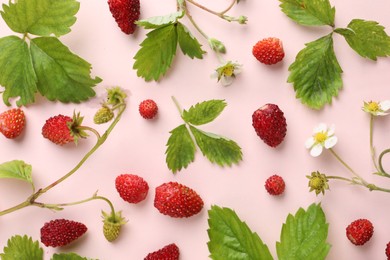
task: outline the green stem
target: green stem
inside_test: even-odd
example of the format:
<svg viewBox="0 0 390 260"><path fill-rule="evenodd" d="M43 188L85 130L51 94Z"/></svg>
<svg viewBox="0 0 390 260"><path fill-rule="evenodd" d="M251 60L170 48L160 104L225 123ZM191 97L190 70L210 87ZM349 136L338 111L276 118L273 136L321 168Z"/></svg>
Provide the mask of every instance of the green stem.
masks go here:
<svg viewBox="0 0 390 260"><path fill-rule="evenodd" d="M221 18L224 19L224 14L226 13L235 5L236 1L237 0L233 0L228 7L223 10L224 11L218 12L217 12L206 7L200 4L193 0L185 0L188 2L203 10L208 12Z"/></svg>
<svg viewBox="0 0 390 260"><path fill-rule="evenodd" d="M388 153L390 153L390 149L387 149L383 151L382 152L379 156L378 160L379 166L379 170L381 174L381 176L390 177L390 174L386 173L386 172L383 167L382 162L383 156Z"/></svg>
<svg viewBox="0 0 390 260"><path fill-rule="evenodd" d="M183 111L179 103L175 97L173 96L171 97L173 101L181 116L182 116L183 112Z"/></svg>
<svg viewBox="0 0 390 260"><path fill-rule="evenodd" d="M371 157L375 168L377 172L381 172L380 171L378 168L375 157L375 149L373 145L373 135L374 115L370 114L370 147Z"/></svg>
<svg viewBox="0 0 390 260"><path fill-rule="evenodd" d="M192 16L186 8L186 15L195 28L205 39L209 40L209 36L199 27L195 21Z"/></svg>
<svg viewBox="0 0 390 260"><path fill-rule="evenodd" d="M336 176L326 176L327 179L333 179L346 181L350 183L354 183L352 179L344 178L346 177Z"/></svg>

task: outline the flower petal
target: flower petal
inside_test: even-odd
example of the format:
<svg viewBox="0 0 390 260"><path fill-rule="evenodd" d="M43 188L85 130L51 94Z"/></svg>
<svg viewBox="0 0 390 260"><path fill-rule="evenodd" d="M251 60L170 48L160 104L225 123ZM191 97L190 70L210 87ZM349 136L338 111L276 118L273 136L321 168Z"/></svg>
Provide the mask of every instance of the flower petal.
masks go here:
<svg viewBox="0 0 390 260"><path fill-rule="evenodd" d="M380 108L383 112L387 112L390 108L390 100L386 100L379 103Z"/></svg>
<svg viewBox="0 0 390 260"><path fill-rule="evenodd" d="M305 145L306 148L309 149L315 144L315 139L312 137L310 137L310 138L306 140Z"/></svg>
<svg viewBox="0 0 390 260"><path fill-rule="evenodd" d="M221 83L223 86L227 86L231 85L233 81L233 77L222 76L221 79Z"/></svg>
<svg viewBox="0 0 390 260"><path fill-rule="evenodd" d="M310 151L310 155L314 157L315 157L319 156L322 152L323 148L321 144L318 144L314 145Z"/></svg>
<svg viewBox="0 0 390 260"><path fill-rule="evenodd" d="M338 140L336 136L331 136L333 137L330 137L325 140L324 147L327 149L331 148L336 144Z"/></svg>
<svg viewBox="0 0 390 260"><path fill-rule="evenodd" d="M327 125L325 123L321 123L316 127L314 129L314 133L325 132L327 129Z"/></svg>
<svg viewBox="0 0 390 260"><path fill-rule="evenodd" d="M330 136L334 135L335 131L335 125L333 124L328 128L327 132L328 136Z"/></svg>

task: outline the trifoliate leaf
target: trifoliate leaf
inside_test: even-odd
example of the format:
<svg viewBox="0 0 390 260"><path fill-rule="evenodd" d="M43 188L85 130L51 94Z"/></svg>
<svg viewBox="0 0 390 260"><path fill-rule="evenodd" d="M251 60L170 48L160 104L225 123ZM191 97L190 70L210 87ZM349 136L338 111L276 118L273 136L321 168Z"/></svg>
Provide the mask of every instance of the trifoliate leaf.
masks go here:
<svg viewBox="0 0 390 260"><path fill-rule="evenodd" d="M24 104L33 103L35 99L34 96L37 91L37 77L34 70L31 57L27 43L18 37L14 36L8 36L0 39L0 85L4 86L5 90L3 94L3 100L6 105L10 106L9 99L13 97L22 97L17 103L19 105Z"/></svg>
<svg viewBox="0 0 390 260"><path fill-rule="evenodd" d="M75 253L57 253L52 256L51 260L92 260L92 259L84 257L82 257L79 255Z"/></svg>
<svg viewBox="0 0 390 260"><path fill-rule="evenodd" d="M289 68L290 74L288 78L288 82L292 83L296 92L296 97L301 99L301 102L315 109L320 109L327 103L331 103L333 97L337 96L339 91L342 87L342 80L341 78L342 70L334 53L332 33L313 42L308 43L304 49L299 52L293 64L291 64Z"/></svg>
<svg viewBox="0 0 390 260"><path fill-rule="evenodd" d="M151 17L147 19L139 20L134 23L138 24L139 26L143 26L146 29L154 29L163 26L176 23L178 20L184 16L184 12L185 11L181 10L164 16L157 16Z"/></svg>
<svg viewBox="0 0 390 260"><path fill-rule="evenodd" d="M377 57L383 57L390 56L390 38L384 30L385 28L374 21L369 21L358 19L354 19L349 23L347 28L339 28L334 31L344 36L350 47L363 57L368 58L372 60L377 60Z"/></svg>
<svg viewBox="0 0 390 260"><path fill-rule="evenodd" d="M10 161L0 164L0 178L10 178L22 180L28 182L32 184L33 183L32 176L32 166L20 160L12 160L14 161Z"/></svg>
<svg viewBox="0 0 390 260"><path fill-rule="evenodd" d="M14 3L10 1L8 6L3 3L3 11L1 11L1 15L11 30L20 33L28 33L41 36L48 36L52 34L59 36L66 34L70 32L70 28L76 21L75 14L78 12L80 4L75 0L19 0Z"/></svg>
<svg viewBox="0 0 390 260"><path fill-rule="evenodd" d="M177 45L177 37L176 24L171 24L164 26L160 27L153 30L147 34L147 38L140 44L141 47L135 55L134 58L136 60L133 66L133 69L137 70L137 74L139 77L143 77L146 81L155 80L155 81L159 80L161 76L165 75L165 74L169 68L176 53Z"/></svg>
<svg viewBox="0 0 390 260"><path fill-rule="evenodd" d="M225 101L223 100L207 100L209 101L204 101L200 103L198 103L194 106L191 106L189 110L183 110L182 116L184 120L188 123L195 125L200 125L208 123L212 121L221 114L221 113L227 105Z"/></svg>
<svg viewBox="0 0 390 260"><path fill-rule="evenodd" d="M205 132L194 127L190 126L191 133L192 133L196 141L197 146L198 145L204 156L208 158L210 162L215 163L221 166L236 164L242 160L242 153L241 149L238 144L233 141L217 135L210 133Z"/></svg>
<svg viewBox="0 0 390 260"><path fill-rule="evenodd" d="M170 131L171 135L168 140L167 144L166 157L166 162L170 170L174 173L181 170L182 168L186 168L190 163L194 161L195 151L195 145L185 124L183 124Z"/></svg>
<svg viewBox="0 0 390 260"><path fill-rule="evenodd" d="M93 79L90 77L91 65L81 58L73 53L55 37L39 37L31 40L31 54L35 71L38 78L38 83L37 85L39 92L49 100L58 100L62 102L67 102L78 103L94 96L96 92L91 88L101 81L100 77Z"/></svg>
<svg viewBox="0 0 390 260"><path fill-rule="evenodd" d="M228 208L222 208L213 204L208 212L208 221L209 229L207 230L210 241L207 243L210 254L210 258L216 260L272 260L273 258L267 246L265 245L257 234L251 231L247 224L241 220L234 211Z"/></svg>
<svg viewBox="0 0 390 260"><path fill-rule="evenodd" d="M324 212L319 204L311 204L306 212L304 209L300 208L294 216L290 214L283 225L280 240L276 245L279 260L304 259L313 259L318 260L325 259L332 245L326 242L328 233L328 223L326 223L326 218Z"/></svg>
<svg viewBox="0 0 390 260"><path fill-rule="evenodd" d="M201 45L198 41L183 24L179 23L177 23L177 27L178 41L180 47L183 53L193 59L195 57L199 59L202 59L205 52L201 49Z"/></svg>
<svg viewBox="0 0 390 260"><path fill-rule="evenodd" d="M31 237L17 235L10 238L7 242L7 246L4 247L3 251L0 255L1 259L4 260L27 259L30 260L43 260L43 250L40 246L38 241L33 241Z"/></svg>
<svg viewBox="0 0 390 260"><path fill-rule="evenodd" d="M296 22L302 25L311 26L318 26L325 25L334 26L335 11L335 7L331 7L329 0L278 0L281 2L280 6L282 11L290 18Z"/></svg>

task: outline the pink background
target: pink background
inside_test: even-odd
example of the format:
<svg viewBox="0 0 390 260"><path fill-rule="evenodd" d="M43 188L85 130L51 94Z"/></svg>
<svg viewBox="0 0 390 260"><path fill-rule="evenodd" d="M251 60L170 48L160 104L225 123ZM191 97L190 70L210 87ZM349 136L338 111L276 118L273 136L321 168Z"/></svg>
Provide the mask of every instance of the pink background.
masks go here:
<svg viewBox="0 0 390 260"><path fill-rule="evenodd" d="M341 35L334 34L335 51L343 71L344 87L332 104L319 111L310 110L296 99L292 85L287 83L288 67L305 44L329 33L331 28L305 27L296 24L281 12L278 1L242 1L228 14L248 16L248 25L225 22L188 4L193 17L207 33L225 43L228 52L223 58L243 63L243 71L230 87L223 87L209 76L219 64L215 55L187 20L183 19L208 53L203 60L191 60L178 51L171 69L160 82L144 82L132 68L134 56L147 31L139 27L134 35L125 35L118 28L109 11L106 1L81 0L81 7L71 33L60 38L71 50L91 63L93 67L92 75L101 77L104 81L96 87L97 97L83 104L64 104L50 102L38 96L36 103L24 109L27 117L26 130L20 138L12 141L0 136L1 147L0 156L2 162L21 159L33 166L33 177L37 188L46 186L70 170L94 144L94 137L81 141L79 145L56 146L41 136L41 129L46 119L57 114L71 115L74 109L85 115L85 124L93 126L92 118L107 87L120 86L129 91L128 109L108 140L84 165L75 175L40 198L42 202L57 203L76 201L91 196L97 189L102 196L107 196L129 221L119 239L113 243L107 242L102 234L101 210L109 210L105 202L97 201L67 208L60 212L31 207L3 216L0 221L0 249L6 244L7 239L16 234L27 235L39 240L39 231L44 222L57 218L67 218L85 223L89 230L79 241L61 249L44 248L47 260L55 252L75 252L83 256L102 259L143 259L146 254L172 242L179 246L182 260L208 259L207 211L212 204L232 208L268 246L276 258L275 244L279 239L282 224L289 213L295 213L299 207L307 208L312 202L321 203L330 224L328 240L332 247L327 259L385 259L385 246L390 240L389 202L390 194L369 191L364 188L331 181L331 189L325 196L309 193L307 175L316 170L329 174L350 177L350 173L327 152L313 159L304 147L305 141L320 122L335 124L339 141L335 149L354 169L369 181L390 188L390 180L371 175L374 170L369 153L369 116L361 110L364 101L390 99L390 58L380 58L375 62L361 57L351 49ZM182 122L170 96L175 96L184 109L198 102L211 99L225 99L228 105L220 117L202 129L229 137L242 146L243 160L239 165L228 168L221 168L208 162L198 150L194 163L174 176L167 168L164 155L170 131ZM188 219L175 219L162 215L153 207L154 188L167 181L177 181L195 189L204 200L205 206L201 213ZM276 103L283 110L287 119L288 129L285 141L276 150L266 146L256 135L251 123L251 113L266 103ZM386 32L390 35L389 0L332 0L331 4L336 7L336 27L345 27L354 18L374 20L386 27ZM136 205L130 205L120 198L114 186L116 176L123 173L142 175L151 187L146 200ZM251 53L252 46L259 40L269 36L279 37L283 42L286 55L282 62L274 66L266 66L257 62ZM0 181L0 208L4 209L23 201L30 193L30 186L19 181L5 179ZM345 227L357 218L368 218L373 222L375 229L372 239L362 247L353 246L345 237ZM175 10L177 2L143 0L141 4L141 18L167 14ZM389 147L390 117L376 119L374 141L378 152ZM283 177L287 185L285 194L280 197L271 197L264 189L265 178L276 173ZM152 121L143 120L138 113L138 103L147 98L153 98L159 105L159 117ZM227 0L215 0L211 5L221 10L231 2ZM0 19L0 37L13 34ZM386 157L384 167L390 170L390 160ZM7 110L1 101L0 110ZM97 126L102 133L106 126ZM204 0L200 3L210 4Z"/></svg>

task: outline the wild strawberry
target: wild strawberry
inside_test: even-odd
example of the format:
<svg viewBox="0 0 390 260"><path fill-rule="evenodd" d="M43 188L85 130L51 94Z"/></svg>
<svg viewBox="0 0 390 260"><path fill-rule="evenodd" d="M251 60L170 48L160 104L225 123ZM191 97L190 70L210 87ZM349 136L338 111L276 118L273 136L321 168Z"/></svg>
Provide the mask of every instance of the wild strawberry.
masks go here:
<svg viewBox="0 0 390 260"><path fill-rule="evenodd" d="M126 201L130 203L138 203L144 200L146 197L148 193L149 187L147 182L141 177L137 175L131 174L122 174L118 176L117 176L115 181L115 185L118 192L121 198Z"/></svg>
<svg viewBox="0 0 390 260"><path fill-rule="evenodd" d="M117 239L120 233L121 229L122 226L128 222L121 216L121 212L115 212L115 214L109 213L102 211L103 223L103 233L106 239L110 242L111 242Z"/></svg>
<svg viewBox="0 0 390 260"><path fill-rule="evenodd" d="M72 242L80 237L87 231L87 227L82 223L70 220L64 219L56 219L44 224L40 231L41 235L41 242L46 246L55 247L59 247L64 246Z"/></svg>
<svg viewBox="0 0 390 260"><path fill-rule="evenodd" d="M347 238L355 245L362 245L364 244L371 239L372 236L374 231L374 228L372 224L369 220L365 219L357 219L347 226L346 231Z"/></svg>
<svg viewBox="0 0 390 260"><path fill-rule="evenodd" d="M267 179L265 183L265 187L267 191L270 195L280 195L284 192L285 188L285 183L282 177L281 177L277 175L272 175Z"/></svg>
<svg viewBox="0 0 390 260"><path fill-rule="evenodd" d="M140 17L140 0L108 0L109 9L111 13L119 27L124 33L129 34L133 34L137 27L135 23Z"/></svg>
<svg viewBox="0 0 390 260"><path fill-rule="evenodd" d="M176 244L172 243L168 245L167 245L162 248L158 250L148 254L144 259L145 260L178 260L179 258L179 249Z"/></svg>
<svg viewBox="0 0 390 260"><path fill-rule="evenodd" d="M385 253L387 257L388 260L390 260L390 242L388 242L386 246Z"/></svg>
<svg viewBox="0 0 390 260"><path fill-rule="evenodd" d="M42 133L43 137L48 139L52 142L59 145L63 145L71 142L75 142L77 144L78 139L87 137L87 134L80 128L83 118L78 114L74 114L73 118L66 116L60 114L56 116L48 118L42 128Z"/></svg>
<svg viewBox="0 0 390 260"><path fill-rule="evenodd" d="M200 196L192 189L184 185L180 184L176 182L169 182L161 185L156 188L155 193L154 206L158 209L160 213L176 218L186 218L194 215L198 213L202 210L204 203Z"/></svg>
<svg viewBox="0 0 390 260"><path fill-rule="evenodd" d="M0 114L0 131L6 138L13 139L19 136L22 132L25 126L25 115L23 111L19 108L15 108L6 111Z"/></svg>
<svg viewBox="0 0 390 260"><path fill-rule="evenodd" d="M257 42L253 47L252 52L252 53L256 59L262 63L269 65L275 64L279 62L284 58L285 54L284 52L282 43L280 39L273 37L269 37Z"/></svg>
<svg viewBox="0 0 390 260"><path fill-rule="evenodd" d="M284 140L287 130L286 117L285 119L284 114L277 105L273 104L266 104L260 108L255 111L252 115L252 124L258 136L268 145L272 147L276 147Z"/></svg>
<svg viewBox="0 0 390 260"><path fill-rule="evenodd" d="M156 115L158 111L158 107L155 101L154 101L150 99L146 99L139 104L139 112L142 117L146 119L153 119Z"/></svg>
<svg viewBox="0 0 390 260"><path fill-rule="evenodd" d="M108 107L107 106L103 106L96 112L93 119L95 124L103 124L108 122L113 119L114 115L113 111Z"/></svg>

